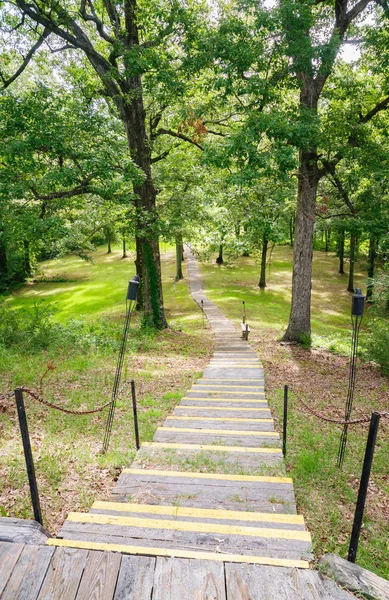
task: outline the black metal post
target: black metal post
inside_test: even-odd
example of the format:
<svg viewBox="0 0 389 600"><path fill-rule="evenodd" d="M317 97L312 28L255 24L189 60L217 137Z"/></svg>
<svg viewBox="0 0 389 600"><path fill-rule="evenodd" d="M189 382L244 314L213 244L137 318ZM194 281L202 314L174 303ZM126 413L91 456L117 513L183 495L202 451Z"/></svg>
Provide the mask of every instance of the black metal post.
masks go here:
<svg viewBox="0 0 389 600"><path fill-rule="evenodd" d="M201 308L202 314L203 328L205 324L204 317L204 302L202 298L201 301Z"/></svg>
<svg viewBox="0 0 389 600"><path fill-rule="evenodd" d="M22 389L18 388L14 392L15 394L16 404L19 422L23 445L25 459L32 503L35 521L43 525L43 522L41 510L37 483L31 447L29 435L27 419L26 415Z"/></svg>
<svg viewBox="0 0 389 600"><path fill-rule="evenodd" d="M138 424L137 411L136 399L135 388L135 384L134 380L131 380L131 385L132 401L133 411L134 425L135 437L136 447L138 451L140 449L139 432Z"/></svg>
<svg viewBox="0 0 389 600"><path fill-rule="evenodd" d="M352 410L356 377L356 369L358 342L359 332L363 316L364 304L365 298L358 287L352 297L352 304L351 317L353 332L352 337L348 392L345 410L345 423L342 432L338 454L338 467L341 467L343 463L347 444L348 426L348 422L350 419Z"/></svg>
<svg viewBox="0 0 389 600"><path fill-rule="evenodd" d="M242 321L244 325L246 322L246 316L245 301L242 301L243 307L243 321Z"/></svg>
<svg viewBox="0 0 389 600"><path fill-rule="evenodd" d="M283 454L284 458L286 455L286 451L287 433L287 429L288 407L288 385L284 385L284 402L283 423L283 442L282 446Z"/></svg>
<svg viewBox="0 0 389 600"><path fill-rule="evenodd" d="M380 417L379 413L373 411L371 418L362 472L354 519L353 527L350 542L348 557L348 561L355 563L363 517L371 469L374 453L376 440Z"/></svg>

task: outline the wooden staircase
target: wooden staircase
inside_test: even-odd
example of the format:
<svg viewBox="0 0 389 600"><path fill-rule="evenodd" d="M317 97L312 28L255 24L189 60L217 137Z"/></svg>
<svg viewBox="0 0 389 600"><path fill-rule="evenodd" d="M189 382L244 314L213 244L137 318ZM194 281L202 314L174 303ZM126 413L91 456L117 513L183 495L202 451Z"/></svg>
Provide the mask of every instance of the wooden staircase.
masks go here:
<svg viewBox="0 0 389 600"><path fill-rule="evenodd" d="M57 537L48 541L48 545L112 551L138 555L174 557L289 567L308 568L311 556L311 539L303 520L296 512L292 480L285 476L279 437L275 431L265 392L263 369L256 354L231 323L212 302L206 299L200 289L195 263L192 258L189 263L192 294L197 301L203 300L204 310L216 335L216 350L209 366L156 433L153 442L143 443L132 468L124 469L113 491L111 502L95 502L89 514L70 513Z"/></svg>

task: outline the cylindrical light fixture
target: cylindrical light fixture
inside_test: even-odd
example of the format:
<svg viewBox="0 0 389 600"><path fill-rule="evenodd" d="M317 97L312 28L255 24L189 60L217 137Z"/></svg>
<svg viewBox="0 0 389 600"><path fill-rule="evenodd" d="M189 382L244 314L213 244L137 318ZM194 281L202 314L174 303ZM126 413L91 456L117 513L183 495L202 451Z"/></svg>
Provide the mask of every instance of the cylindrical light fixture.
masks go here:
<svg viewBox="0 0 389 600"><path fill-rule="evenodd" d="M137 274L129 281L128 285L127 296L127 301L134 301L136 300L139 287L140 283L140 278Z"/></svg>

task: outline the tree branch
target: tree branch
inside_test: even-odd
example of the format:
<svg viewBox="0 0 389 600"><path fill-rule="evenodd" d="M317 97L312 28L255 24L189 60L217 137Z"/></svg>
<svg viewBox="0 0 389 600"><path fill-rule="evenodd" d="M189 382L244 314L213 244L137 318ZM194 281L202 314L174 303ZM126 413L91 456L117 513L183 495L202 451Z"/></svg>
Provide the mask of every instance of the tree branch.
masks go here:
<svg viewBox="0 0 389 600"><path fill-rule="evenodd" d="M86 21L92 22L96 25L96 29L102 39L106 41L111 44L114 44L116 40L105 31L102 21L98 17L94 8L93 4L93 0L81 0L80 13L81 17ZM86 6L88 3L91 13L92 14L87 14Z"/></svg>
<svg viewBox="0 0 389 600"><path fill-rule="evenodd" d="M24 59L22 64L12 76L7 79L2 75L0 75L3 82L3 86L2 86L1 90L5 90L10 85L21 75L28 65L34 55L39 48L48 36L49 36L50 32L46 27L42 34L36 43L32 46Z"/></svg>
<svg viewBox="0 0 389 600"><path fill-rule="evenodd" d="M155 137L157 137L161 135L169 135L183 140L197 147L201 150L204 150L203 146L194 140L183 134L170 129L159 128L155 133Z"/></svg>
<svg viewBox="0 0 389 600"><path fill-rule="evenodd" d="M92 174L87 177L71 190L67 190L55 192L48 194L40 194L34 186L31 186L30 188L34 196L38 200L51 200L55 199L68 198L87 193L91 191L88 185L96 174Z"/></svg>
<svg viewBox="0 0 389 600"><path fill-rule="evenodd" d="M374 107L364 116L360 115L360 123L366 123L371 120L374 116L383 110L386 110L389 106L389 96L380 102Z"/></svg>

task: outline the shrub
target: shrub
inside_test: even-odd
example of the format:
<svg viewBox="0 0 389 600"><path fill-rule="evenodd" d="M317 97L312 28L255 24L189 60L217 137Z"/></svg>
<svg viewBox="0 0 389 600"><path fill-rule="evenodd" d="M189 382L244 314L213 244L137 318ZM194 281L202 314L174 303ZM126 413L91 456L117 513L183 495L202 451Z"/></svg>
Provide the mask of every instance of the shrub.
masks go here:
<svg viewBox="0 0 389 600"><path fill-rule="evenodd" d="M364 343L365 349L365 355L367 359L373 361L379 365L384 374L389 375L389 320L382 317L378 317L370 319L368 326L368 331L365 337Z"/></svg>

